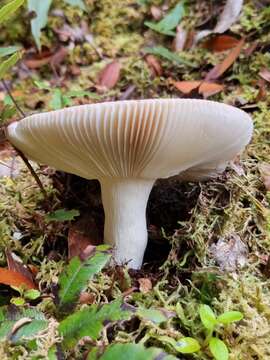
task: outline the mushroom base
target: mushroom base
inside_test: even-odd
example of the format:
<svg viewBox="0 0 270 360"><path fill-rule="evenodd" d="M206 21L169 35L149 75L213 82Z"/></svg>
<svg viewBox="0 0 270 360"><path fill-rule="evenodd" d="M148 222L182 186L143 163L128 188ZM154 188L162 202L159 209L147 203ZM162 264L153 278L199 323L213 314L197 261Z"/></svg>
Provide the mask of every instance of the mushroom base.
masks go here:
<svg viewBox="0 0 270 360"><path fill-rule="evenodd" d="M100 180L101 188L102 198L105 215L104 242L114 247L114 257L117 263L120 264L127 262L130 268L137 269L141 267L148 237L146 219L146 208L148 199L155 180L129 179L116 179L110 178Z"/></svg>

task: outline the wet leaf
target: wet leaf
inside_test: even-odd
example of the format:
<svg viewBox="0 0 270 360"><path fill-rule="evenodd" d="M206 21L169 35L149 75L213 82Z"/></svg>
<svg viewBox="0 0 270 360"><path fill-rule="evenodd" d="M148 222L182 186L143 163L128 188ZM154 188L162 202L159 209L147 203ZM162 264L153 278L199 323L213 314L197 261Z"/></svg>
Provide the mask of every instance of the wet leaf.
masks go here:
<svg viewBox="0 0 270 360"><path fill-rule="evenodd" d="M105 89L110 89L114 88L118 81L120 77L120 73L121 67L120 63L116 61L113 61L105 66L105 67L101 72L99 76L98 83L98 85L107 88Z"/></svg>
<svg viewBox="0 0 270 360"><path fill-rule="evenodd" d="M103 305L99 310L96 305L92 305L89 307L82 310L78 311L64 319L59 326L59 332L63 337L63 346L68 349L74 347L81 338L85 336L91 337L91 339L96 340L98 339L103 328L105 324L121 320L127 319L131 317L132 313L128 311L122 309L122 299Z"/></svg>
<svg viewBox="0 0 270 360"><path fill-rule="evenodd" d="M232 49L224 60L220 63L215 66L207 75L205 79L206 81L218 79L220 76L224 74L224 72L230 68L236 60L240 54L241 51L244 44L244 39L242 39L236 47Z"/></svg>
<svg viewBox="0 0 270 360"><path fill-rule="evenodd" d="M227 347L223 341L217 338L212 337L209 342L209 347L211 352L213 356L216 360L228 360L229 358L229 353Z"/></svg>
<svg viewBox="0 0 270 360"><path fill-rule="evenodd" d="M14 271L4 268L0 268L0 283L3 284L11 286L18 287L24 286L29 289L35 289L36 285L28 278L22 274L18 272Z"/></svg>
<svg viewBox="0 0 270 360"><path fill-rule="evenodd" d="M162 20L157 23L146 21L147 22L143 23L151 29L162 34L168 35L175 36L175 32L171 30L175 29L181 20L185 13L185 11L184 2L182 1L177 4Z"/></svg>
<svg viewBox="0 0 270 360"><path fill-rule="evenodd" d="M107 347L107 348L101 356L98 355L98 349L94 349L88 354L87 360L126 360L127 358L130 360L156 360L160 359L165 360L176 360L177 358L171 355L168 355L160 349L152 347L150 348L146 348L141 344L132 344L126 343L128 344L113 344Z"/></svg>
<svg viewBox="0 0 270 360"><path fill-rule="evenodd" d="M201 305L199 309L200 318L205 328L209 330L213 330L213 329L217 323L215 314L214 313L212 309L207 305Z"/></svg>
<svg viewBox="0 0 270 360"><path fill-rule="evenodd" d="M227 35L217 35L208 40L202 44L203 47L208 49L212 51L219 52L231 49L238 45L240 40L237 39L237 38Z"/></svg>
<svg viewBox="0 0 270 360"><path fill-rule="evenodd" d="M41 0L43 1L35 0L28 0L28 8L30 12L33 12L37 15L31 21L31 26L32 34L35 40L38 49L40 50L41 48L41 44L40 39L41 35L41 31L47 24L48 18L48 14L52 1L53 0Z"/></svg>
<svg viewBox="0 0 270 360"><path fill-rule="evenodd" d="M80 294L86 287L89 280L96 274L101 271L108 261L111 255L107 252L100 252L98 246L96 253L90 258L85 261L81 261L78 257L74 257L70 262L63 273L62 272L59 278L59 291L58 295L59 299L58 307L60 312L64 312L73 308L78 300Z"/></svg>
<svg viewBox="0 0 270 360"><path fill-rule="evenodd" d="M48 222L57 221L55 222L69 221L74 220L74 218L80 215L80 212L77 210L75 209L71 210L59 209L47 215L46 216L46 221Z"/></svg>

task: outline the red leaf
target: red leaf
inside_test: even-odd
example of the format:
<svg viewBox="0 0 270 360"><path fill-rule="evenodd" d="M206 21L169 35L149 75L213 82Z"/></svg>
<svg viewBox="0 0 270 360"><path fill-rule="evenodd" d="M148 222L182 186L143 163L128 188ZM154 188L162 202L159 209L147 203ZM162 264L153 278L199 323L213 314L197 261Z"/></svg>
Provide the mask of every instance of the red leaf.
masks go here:
<svg viewBox="0 0 270 360"><path fill-rule="evenodd" d="M231 49L232 48L233 48L239 44L239 40L234 37L226 35L217 35L206 41L202 44L203 47L208 49L212 51L219 52Z"/></svg>
<svg viewBox="0 0 270 360"><path fill-rule="evenodd" d="M216 65L207 75L205 79L206 81L218 79L236 60L240 54L241 51L244 44L244 39L240 40L237 46L231 50L227 56L221 63Z"/></svg>
<svg viewBox="0 0 270 360"><path fill-rule="evenodd" d="M184 94L188 94L192 91L197 89L199 94L201 94L206 98L217 93L218 93L224 89L223 85L215 83L208 82L204 82L203 80L199 81L184 81L174 82L174 86Z"/></svg>
<svg viewBox="0 0 270 360"><path fill-rule="evenodd" d="M0 268L0 283L11 286L19 287L23 285L29 289L33 289L37 288L35 284L26 277L18 272L14 271L4 268Z"/></svg>
<svg viewBox="0 0 270 360"><path fill-rule="evenodd" d="M105 66L105 67L101 72L99 76L98 83L98 85L107 88L105 89L110 89L114 88L118 81L120 77L120 72L121 66L119 62L115 61L114 61L109 64Z"/></svg>
<svg viewBox="0 0 270 360"><path fill-rule="evenodd" d="M34 283L33 275L26 265L23 264L21 260L17 257L17 260L15 255L11 252L8 250L5 251L6 255L8 267L9 270L19 273L29 280L30 282Z"/></svg>

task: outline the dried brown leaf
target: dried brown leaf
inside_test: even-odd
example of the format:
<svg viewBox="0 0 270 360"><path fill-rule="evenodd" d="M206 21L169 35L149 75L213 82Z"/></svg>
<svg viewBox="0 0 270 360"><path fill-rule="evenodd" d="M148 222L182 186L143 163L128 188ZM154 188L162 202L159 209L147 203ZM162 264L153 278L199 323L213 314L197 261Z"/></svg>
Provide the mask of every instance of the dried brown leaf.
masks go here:
<svg viewBox="0 0 270 360"><path fill-rule="evenodd" d="M158 58L153 55L150 54L145 57L145 61L146 60L148 66L150 69L154 77L155 76L161 76L163 72L163 70L159 60L158 59Z"/></svg>
<svg viewBox="0 0 270 360"><path fill-rule="evenodd" d="M148 293L152 288L152 283L150 279L148 278L140 278L138 279L139 285L139 290L143 293Z"/></svg>
<svg viewBox="0 0 270 360"><path fill-rule="evenodd" d="M259 165L259 169L261 176L263 182L267 191L270 191L270 164L266 163L263 163Z"/></svg>
<svg viewBox="0 0 270 360"><path fill-rule="evenodd" d="M180 51L182 51L185 47L186 41L187 43L187 38L188 34L186 30L181 27L181 25L179 25L178 27L177 25L175 40L174 38L173 45L173 50L177 52Z"/></svg>
<svg viewBox="0 0 270 360"><path fill-rule="evenodd" d="M240 40L238 45L234 48L233 48L222 62L218 64L213 68L211 70L207 75L205 79L207 81L211 80L215 80L217 79L225 73L225 71L229 69L233 64L236 60L240 54L243 46L244 44L244 39Z"/></svg>
<svg viewBox="0 0 270 360"><path fill-rule="evenodd" d="M20 258L9 250L6 250L6 256L8 267L9 270L20 273L21 274L25 277L29 279L29 281L34 283L34 280L32 272L30 271L26 265L24 265Z"/></svg>
<svg viewBox="0 0 270 360"><path fill-rule="evenodd" d="M232 48L233 48L239 44L239 40L236 38L231 36L225 35L217 35L206 41L201 46L215 52L219 52L231 49Z"/></svg>
<svg viewBox="0 0 270 360"><path fill-rule="evenodd" d="M110 89L114 88L118 81L120 77L120 73L121 67L120 63L116 61L113 61L105 66L105 67L101 72L99 75L98 80L98 85L105 88L106 89Z"/></svg>
<svg viewBox="0 0 270 360"><path fill-rule="evenodd" d="M267 81L268 82L270 82L270 70L269 70L265 68L263 69L259 72L260 77Z"/></svg>
<svg viewBox="0 0 270 360"><path fill-rule="evenodd" d="M192 91L197 89L199 94L201 94L206 98L220 92L224 89L224 86L220 84L208 82L204 82L203 80L199 81L184 81L174 82L174 86L180 91L185 94L189 94Z"/></svg>

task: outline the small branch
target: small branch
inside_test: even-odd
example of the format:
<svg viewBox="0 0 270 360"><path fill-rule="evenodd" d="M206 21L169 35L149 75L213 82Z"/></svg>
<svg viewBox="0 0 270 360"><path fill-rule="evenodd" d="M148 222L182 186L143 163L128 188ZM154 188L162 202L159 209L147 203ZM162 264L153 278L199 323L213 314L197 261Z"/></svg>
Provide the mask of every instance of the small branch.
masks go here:
<svg viewBox="0 0 270 360"><path fill-rule="evenodd" d="M26 115L19 105L18 104L14 97L13 96L8 86L5 81L6 80L2 80L2 83L4 88L14 104L14 105L19 113L24 117L26 117Z"/></svg>
<svg viewBox="0 0 270 360"><path fill-rule="evenodd" d="M38 176L27 158L22 151L17 148L13 145L17 153L21 158L25 164L28 169L35 180L40 189L44 196L46 202L47 200L48 202L48 197L46 192ZM26 115L17 102L13 96L8 86L4 80L1 80L2 83L7 93L11 99L18 112L24 117L22 118L26 117Z"/></svg>

